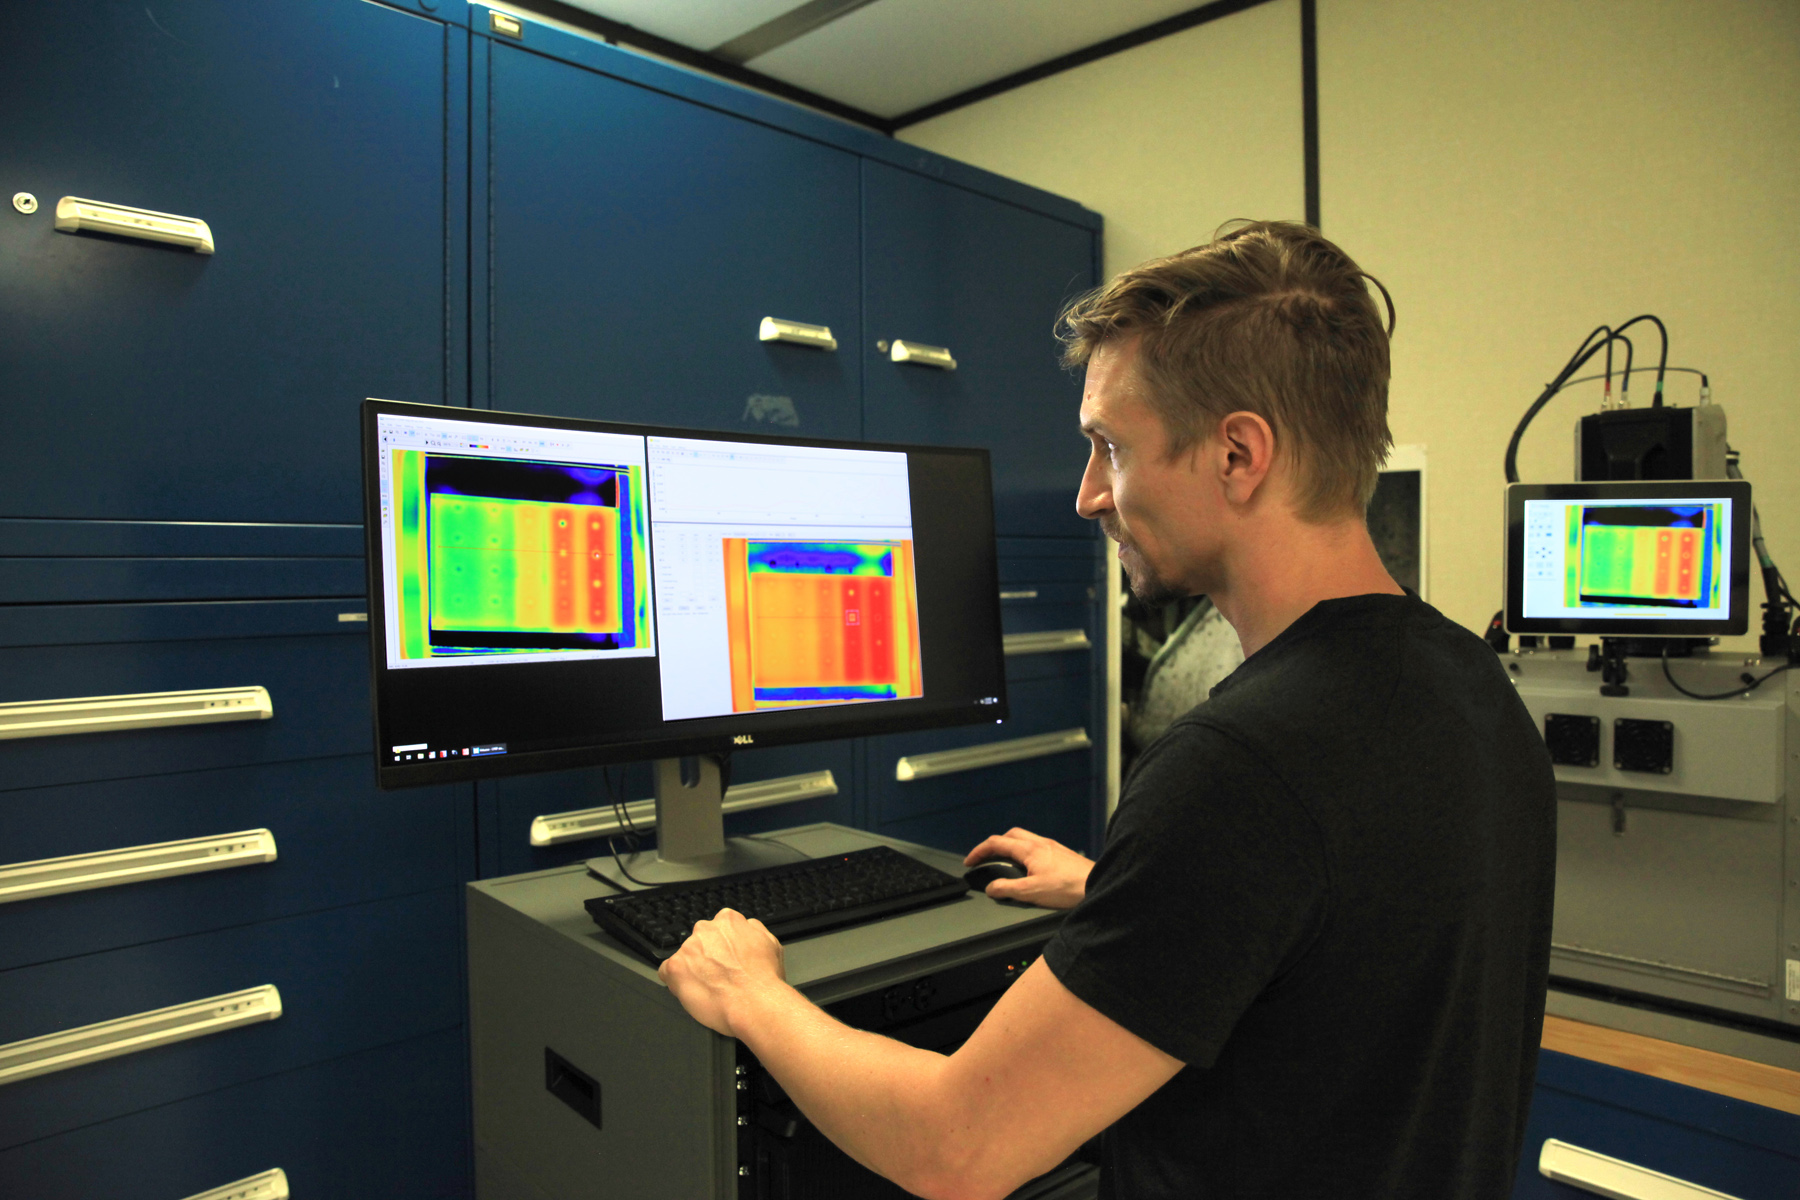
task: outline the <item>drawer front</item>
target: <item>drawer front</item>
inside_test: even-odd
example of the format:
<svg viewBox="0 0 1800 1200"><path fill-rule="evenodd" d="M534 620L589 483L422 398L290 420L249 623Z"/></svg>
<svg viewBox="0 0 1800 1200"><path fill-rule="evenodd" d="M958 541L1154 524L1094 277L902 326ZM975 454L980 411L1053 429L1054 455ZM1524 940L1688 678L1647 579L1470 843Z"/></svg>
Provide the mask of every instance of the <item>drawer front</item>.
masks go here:
<svg viewBox="0 0 1800 1200"><path fill-rule="evenodd" d="M469 1194L467 1117L468 1077L463 1033L457 1028L223 1089L0 1151L0 1195L39 1200L178 1200L279 1166L286 1174L295 1200L378 1197L382 1200L440 1200Z"/></svg>
<svg viewBox="0 0 1800 1200"><path fill-rule="evenodd" d="M931 846L962 856L988 836L1020 826L1084 852L1088 846L1094 788L1088 780L1066 780L1050 786L876 825L878 833Z"/></svg>
<svg viewBox="0 0 1800 1200"><path fill-rule="evenodd" d="M1084 673L1009 683L1008 692L1011 716L1004 722L871 738L869 742L871 817L878 824L964 805L975 799L1015 794L1071 779L1087 780L1093 771L1094 747L902 782L895 777L898 759L943 750L964 748L1077 728L1085 729L1090 739L1099 741L1092 719L1089 679Z"/></svg>
<svg viewBox="0 0 1800 1200"><path fill-rule="evenodd" d="M1082 681L1084 686L1092 686L1098 669L1097 657L1101 652L1099 646L1092 644L1085 648L1061 649L1009 655L1005 658L1005 668L1009 697L1015 686L1037 680L1052 679L1069 679Z"/></svg>
<svg viewBox="0 0 1800 1200"><path fill-rule="evenodd" d="M29 964L455 885L472 874L472 785L464 784L378 793L367 754L297 762L0 792L0 851L8 864L261 829L272 832L276 860L0 904L0 971Z"/></svg>
<svg viewBox="0 0 1800 1200"><path fill-rule="evenodd" d="M76 602L151 602L308 597L362 596L366 589L366 566L361 556L328 558L234 557L193 558L105 557L21 557L0 559L0 604L54 604Z"/></svg>
<svg viewBox="0 0 1800 1200"><path fill-rule="evenodd" d="M609 800L599 767L578 770L505 778L479 785L485 827L493 827L492 846L483 841L483 876L506 875L548 868L609 853L605 837L598 837L540 847L530 845L530 827L536 816L607 805ZM743 751L732 754L732 784L736 784L827 770L834 773L838 794L726 815L728 837L824 821L855 825L854 741L835 741ZM654 793L649 763L635 763L609 769L621 801L650 799ZM645 846L655 846L654 836L641 839Z"/></svg>
<svg viewBox="0 0 1800 1200"><path fill-rule="evenodd" d="M1592 1194L1546 1178L1538 1170L1538 1160L1546 1139L1554 1139L1746 1200L1800 1196L1800 1116L1546 1050L1541 1056L1538 1080L1513 1194L1515 1200L1575 1200Z"/></svg>
<svg viewBox="0 0 1800 1200"><path fill-rule="evenodd" d="M21 788L369 752L373 739L369 703L369 649L365 625L357 623L353 634L20 646L0 649L0 703L258 685L268 690L273 706L272 719L0 741L0 788Z"/></svg>
<svg viewBox="0 0 1800 1200"><path fill-rule="evenodd" d="M0 974L0 1045L268 984L279 988L284 1012L281 1017L0 1086L0 1146L13 1146L228 1086L461 1024L463 1017L459 889L448 889L12 969Z"/></svg>
<svg viewBox="0 0 1800 1200"><path fill-rule="evenodd" d="M1091 584L1087 582L1034 579L1000 583L1000 595L1003 632L1010 634L1069 628L1082 628L1094 641L1096 609ZM1034 570L1042 568L1037 564L1033 564Z"/></svg>

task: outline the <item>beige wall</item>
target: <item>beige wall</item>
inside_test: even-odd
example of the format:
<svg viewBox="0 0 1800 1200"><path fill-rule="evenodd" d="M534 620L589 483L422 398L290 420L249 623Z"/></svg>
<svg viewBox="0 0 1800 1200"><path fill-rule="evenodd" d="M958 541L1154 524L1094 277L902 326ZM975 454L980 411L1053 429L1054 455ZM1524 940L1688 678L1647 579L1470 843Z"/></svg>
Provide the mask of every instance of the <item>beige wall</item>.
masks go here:
<svg viewBox="0 0 1800 1200"><path fill-rule="evenodd" d="M1800 6L1789 0L1535 0L1494 4L1448 4L1438 0L1320 0L1321 225L1392 289L1399 309L1391 403L1396 440L1427 444L1431 467L1432 601L1456 620L1478 627L1499 605L1502 554L1498 511L1503 449L1519 416L1591 328L1651 310L1670 326L1670 363L1706 369L1764 513L1770 549L1792 577L1800 568L1800 263ZM1574 418L1599 407L1598 383L1562 394L1535 421L1520 453L1521 478L1542 481L1570 478ZM1694 403L1694 377L1671 376L1671 399ZM1654 361L1655 335L1633 332L1641 365ZM1635 405L1651 396L1638 376Z"/></svg>
<svg viewBox="0 0 1800 1200"><path fill-rule="evenodd" d="M1204 241L1220 224L1235 217L1304 217L1298 0L1276 1L1081 67L902 131L902 139L1075 199L1104 216L1107 273Z"/></svg>
<svg viewBox="0 0 1800 1200"><path fill-rule="evenodd" d="M1397 442L1425 444L1430 460L1431 599L1453 618L1479 629L1499 604L1501 455L1519 415L1592 327L1650 310L1670 324L1672 364L1707 369L1766 519L1771 551L1800 577L1800 404L1790 392L1800 376L1800 5L1788 0L1522 0L1480 5L1426 0L1319 0L1322 226L1393 291L1399 311L1391 417ZM1020 89L903 132L905 139L1075 198L1106 216L1108 270L1193 243L1231 216L1299 216L1302 203L1297 0L1280 0ZM1534 425L1520 457L1524 479L1568 479L1573 418L1599 407L1598 385L1585 385L1555 400ZM1693 402L1692 376L1671 376L1671 399ZM1654 359L1655 337L1639 337L1640 364Z"/></svg>

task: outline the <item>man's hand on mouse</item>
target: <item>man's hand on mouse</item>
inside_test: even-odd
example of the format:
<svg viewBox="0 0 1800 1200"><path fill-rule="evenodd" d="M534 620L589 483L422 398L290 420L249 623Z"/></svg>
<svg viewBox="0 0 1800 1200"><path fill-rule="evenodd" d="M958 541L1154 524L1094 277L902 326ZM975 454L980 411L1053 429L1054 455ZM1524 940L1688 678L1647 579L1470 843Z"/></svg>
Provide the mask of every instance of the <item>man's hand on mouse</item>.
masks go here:
<svg viewBox="0 0 1800 1200"><path fill-rule="evenodd" d="M1015 827L1003 835L990 836L971 851L964 859L965 866L972 866L985 859L997 857L1009 858L1027 868L1027 877L1013 880L999 879L987 884L986 893L991 898L1014 900L1054 909L1072 909L1085 895L1087 878L1094 865L1093 861L1052 839Z"/></svg>
<svg viewBox="0 0 1800 1200"><path fill-rule="evenodd" d="M712 920L699 921L679 950L659 967L659 975L689 1014L707 1027L726 1036L738 1036L733 1019L741 1004L768 989L786 989L783 947L760 920L749 919L731 908L721 909Z"/></svg>

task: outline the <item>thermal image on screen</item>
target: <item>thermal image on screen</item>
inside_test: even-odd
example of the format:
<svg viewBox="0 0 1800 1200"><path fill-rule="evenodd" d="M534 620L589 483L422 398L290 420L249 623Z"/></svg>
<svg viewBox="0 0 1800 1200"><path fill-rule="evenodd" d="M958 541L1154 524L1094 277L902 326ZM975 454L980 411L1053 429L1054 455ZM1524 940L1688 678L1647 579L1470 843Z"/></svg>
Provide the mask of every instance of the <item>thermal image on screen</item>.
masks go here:
<svg viewBox="0 0 1800 1200"><path fill-rule="evenodd" d="M1720 602L1724 523L1721 504L1610 505L1571 505L1567 510L1568 553L1565 557L1565 603L1570 606L1650 606L1662 608L1717 608Z"/></svg>
<svg viewBox="0 0 1800 1200"><path fill-rule="evenodd" d="M567 650L621 650L647 645L650 633L641 467L556 463L394 450L394 475L400 651L404 660Z"/></svg>
<svg viewBox="0 0 1800 1200"><path fill-rule="evenodd" d="M915 697L923 695L911 540L844 542L793 542L724 538L723 543L733 711L745 712L834 703Z"/></svg>

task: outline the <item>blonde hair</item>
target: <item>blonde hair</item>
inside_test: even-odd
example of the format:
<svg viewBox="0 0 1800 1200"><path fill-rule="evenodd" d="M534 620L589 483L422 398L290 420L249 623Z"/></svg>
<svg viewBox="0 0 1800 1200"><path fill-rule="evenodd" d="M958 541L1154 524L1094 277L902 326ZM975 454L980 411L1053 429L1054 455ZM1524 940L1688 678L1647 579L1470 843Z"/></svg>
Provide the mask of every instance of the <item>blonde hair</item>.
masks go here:
<svg viewBox="0 0 1800 1200"><path fill-rule="evenodd" d="M1226 227L1209 243L1134 267L1067 306L1057 324L1067 367L1083 366L1101 343L1135 336L1149 401L1166 426L1171 457L1201 441L1232 411L1250 411L1266 419L1276 434L1277 454L1289 456L1295 478L1297 511L1304 520L1323 522L1365 512L1392 439L1386 420L1394 307L1385 288L1317 230L1291 222L1249 222ZM1385 329L1366 283L1378 288L1388 308Z"/></svg>

